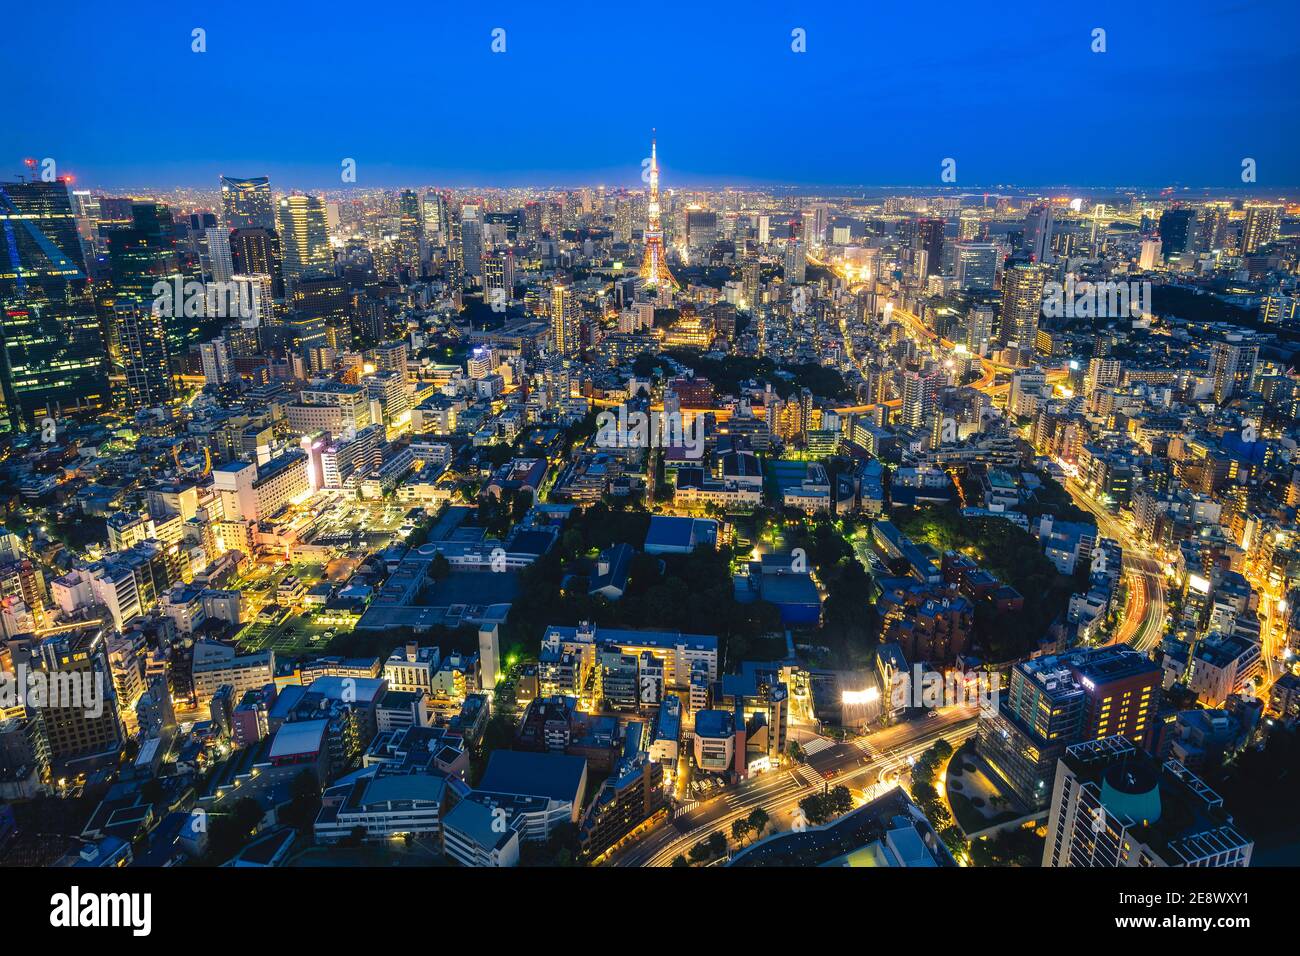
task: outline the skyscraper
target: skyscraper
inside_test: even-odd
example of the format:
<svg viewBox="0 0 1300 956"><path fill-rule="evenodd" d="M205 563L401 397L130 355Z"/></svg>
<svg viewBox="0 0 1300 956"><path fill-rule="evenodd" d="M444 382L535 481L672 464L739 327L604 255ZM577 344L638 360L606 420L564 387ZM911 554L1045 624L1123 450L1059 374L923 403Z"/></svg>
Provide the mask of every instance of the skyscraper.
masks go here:
<svg viewBox="0 0 1300 956"><path fill-rule="evenodd" d="M1277 239L1280 229L1281 214L1282 206L1251 203L1246 208L1246 216L1242 234L1242 254L1251 254L1261 247Z"/></svg>
<svg viewBox="0 0 1300 956"><path fill-rule="evenodd" d="M940 381L939 376L916 371L908 370L903 373L903 403L901 420L903 424L914 428L922 426L933 410Z"/></svg>
<svg viewBox="0 0 1300 956"><path fill-rule="evenodd" d="M229 238L234 275L264 275L270 278L272 295L276 298L284 298L283 267L283 256L279 235L275 230L258 227L250 227L233 231Z"/></svg>
<svg viewBox="0 0 1300 956"><path fill-rule="evenodd" d="M276 219L268 177L237 178L221 176L221 187L223 219L228 230L247 228L275 229Z"/></svg>
<svg viewBox="0 0 1300 956"><path fill-rule="evenodd" d="M580 326L580 312L574 288L567 280L560 280L552 288L551 315L551 341L553 352L563 356L574 356L580 352L579 332Z"/></svg>
<svg viewBox="0 0 1300 956"><path fill-rule="evenodd" d="M923 218L917 221L914 237L914 248L926 252L926 276L937 274L941 271L944 237L944 220L939 218Z"/></svg>
<svg viewBox="0 0 1300 956"><path fill-rule="evenodd" d="M717 237L717 213L708 210L696 208L687 210L686 219L686 242L692 261L703 261L707 258Z"/></svg>
<svg viewBox="0 0 1300 956"><path fill-rule="evenodd" d="M112 303L110 320L115 331L116 349L122 383L122 405L130 412L169 401L174 395L169 366L169 356L163 319L151 305L128 298Z"/></svg>
<svg viewBox="0 0 1300 956"><path fill-rule="evenodd" d="M499 302L502 308L514 298L515 259L513 250L507 249L502 252L493 252L484 256L482 263L482 278L485 301L495 310Z"/></svg>
<svg viewBox="0 0 1300 956"><path fill-rule="evenodd" d="M200 331L194 314L187 316L183 302L167 300L155 311L156 285L161 282L171 284L184 281L180 252L177 246L172 212L166 205L152 202L133 202L131 206L131 226L105 230L108 249L111 290L101 297L101 304L134 302L145 312L153 313L161 322L168 355L184 355ZM118 340L110 323L110 349Z"/></svg>
<svg viewBox="0 0 1300 956"><path fill-rule="evenodd" d="M48 415L77 411L98 412L108 405L105 350L94 302L86 280L81 242L65 182L0 183L0 393L3 397L3 416L14 429L26 430Z"/></svg>
<svg viewBox="0 0 1300 956"><path fill-rule="evenodd" d="M1050 261L1052 254L1052 236L1054 225L1054 213L1051 204L1035 204L1025 218L1024 241L1027 254L1036 262L1040 263Z"/></svg>
<svg viewBox="0 0 1300 956"><path fill-rule="evenodd" d="M1046 276L1042 266L1019 258L1008 261L1002 275L1001 330L1003 340L1008 344L1015 343L1023 353L1028 353L1034 348L1042 309Z"/></svg>
<svg viewBox="0 0 1300 956"><path fill-rule="evenodd" d="M993 340L994 311L987 307L972 307L967 311L965 345L970 353L981 356L987 355Z"/></svg>
<svg viewBox="0 0 1300 956"><path fill-rule="evenodd" d="M1196 210L1189 208L1173 208L1165 211L1160 217L1159 226L1161 249L1166 256L1196 249Z"/></svg>
<svg viewBox="0 0 1300 956"><path fill-rule="evenodd" d="M996 284L996 275L999 251L996 243L960 242L956 245L955 266L955 276L958 287L964 289L994 289Z"/></svg>
<svg viewBox="0 0 1300 956"><path fill-rule="evenodd" d="M422 216L425 237L433 240L439 239L447 230L448 224L446 197L444 193L431 189L425 192L422 205Z"/></svg>
<svg viewBox="0 0 1300 956"><path fill-rule="evenodd" d="M221 282L228 281L234 272L230 235L223 227L213 227L205 230L210 275L214 282Z"/></svg>
<svg viewBox="0 0 1300 956"><path fill-rule="evenodd" d="M478 205L468 204L462 207L461 230L461 248L465 274L469 276L480 276L482 269L483 241L483 223L480 217L480 211Z"/></svg>
<svg viewBox="0 0 1300 956"><path fill-rule="evenodd" d="M328 230L324 205L320 197L305 195L284 196L280 201L280 235L283 248L285 275L295 277L308 273L333 274L333 256L329 245Z"/></svg>
<svg viewBox="0 0 1300 956"><path fill-rule="evenodd" d="M806 251L801 240L791 238L786 245L784 263L784 269L786 281L793 284L801 284L805 282L806 276Z"/></svg>

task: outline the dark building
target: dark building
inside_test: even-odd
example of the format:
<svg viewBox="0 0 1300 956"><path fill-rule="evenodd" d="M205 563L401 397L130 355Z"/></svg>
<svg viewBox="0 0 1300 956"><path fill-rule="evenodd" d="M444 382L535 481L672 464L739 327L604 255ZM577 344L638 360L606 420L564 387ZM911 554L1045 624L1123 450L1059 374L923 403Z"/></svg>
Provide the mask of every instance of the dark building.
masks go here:
<svg viewBox="0 0 1300 956"><path fill-rule="evenodd" d="M945 221L940 218L921 218L916 225L916 230L914 238L915 248L926 252L926 275L932 275L941 272Z"/></svg>
<svg viewBox="0 0 1300 956"><path fill-rule="evenodd" d="M101 327L86 278L81 244L65 182L0 183L0 368L4 417L14 429L27 430L48 415L102 411L108 404L107 368Z"/></svg>
<svg viewBox="0 0 1300 956"><path fill-rule="evenodd" d="M273 229L258 227L237 228L230 235L230 244L234 273L238 275L264 274L272 278L272 296L277 299L284 298L283 259L279 234Z"/></svg>
<svg viewBox="0 0 1300 956"><path fill-rule="evenodd" d="M1186 208L1174 208L1165 211L1160 217L1159 226L1162 253L1166 256L1181 253L1194 249L1196 244L1196 213L1194 209Z"/></svg>

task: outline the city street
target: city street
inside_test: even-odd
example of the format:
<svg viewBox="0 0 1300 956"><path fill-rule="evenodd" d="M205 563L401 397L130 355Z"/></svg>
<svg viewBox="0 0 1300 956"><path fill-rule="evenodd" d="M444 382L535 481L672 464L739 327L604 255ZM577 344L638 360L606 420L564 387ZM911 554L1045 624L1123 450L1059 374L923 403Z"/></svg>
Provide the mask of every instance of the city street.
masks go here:
<svg viewBox="0 0 1300 956"><path fill-rule="evenodd" d="M854 784L871 792L882 774L898 768L943 738L956 747L975 733L977 708L967 706L946 708L930 716L877 731L855 742L834 745L809 757L805 764L763 773L708 800L656 828L611 861L614 866L668 866L677 855L687 853L695 844L717 830L727 831L733 821L745 816L758 807L764 808L775 821L779 814L788 813L803 799L823 787Z"/></svg>

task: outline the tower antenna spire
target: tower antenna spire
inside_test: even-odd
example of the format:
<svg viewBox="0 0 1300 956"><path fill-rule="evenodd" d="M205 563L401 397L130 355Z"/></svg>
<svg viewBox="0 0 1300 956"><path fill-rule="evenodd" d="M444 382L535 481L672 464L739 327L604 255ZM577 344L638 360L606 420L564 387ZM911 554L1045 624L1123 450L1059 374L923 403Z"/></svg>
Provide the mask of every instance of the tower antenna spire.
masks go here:
<svg viewBox="0 0 1300 956"><path fill-rule="evenodd" d="M667 266L662 233L658 190L657 143L657 130L652 127L652 149L648 167L648 216L647 227L644 233L644 253L640 275L648 286L665 286L677 290L678 285Z"/></svg>

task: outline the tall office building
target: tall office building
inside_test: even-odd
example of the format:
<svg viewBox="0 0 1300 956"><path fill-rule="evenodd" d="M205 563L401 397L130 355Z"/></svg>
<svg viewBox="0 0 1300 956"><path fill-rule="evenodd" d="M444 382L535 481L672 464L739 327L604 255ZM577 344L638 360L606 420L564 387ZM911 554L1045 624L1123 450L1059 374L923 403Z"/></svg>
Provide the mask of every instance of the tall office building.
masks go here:
<svg viewBox="0 0 1300 956"><path fill-rule="evenodd" d="M139 361L122 354L124 346L116 323L119 316L129 316L134 312L145 314L160 325L166 355L184 356L201 331L201 319L195 314L188 315L183 298L178 301L171 297L160 300L155 289L161 281L172 288L198 276L184 274L172 211L166 205L152 202L132 202L131 207L131 226L103 230L108 249L110 288L99 296L109 334L109 355L115 369L121 369L128 360ZM169 381L171 370L165 367L149 373L150 378L161 377ZM146 321L145 341L152 335L153 321ZM158 395L159 389L148 389L146 394Z"/></svg>
<svg viewBox="0 0 1300 956"><path fill-rule="evenodd" d="M1004 342L1017 344L1023 354L1027 354L1034 348L1042 309L1046 275L1045 270L1037 263L1019 259L1011 259L1002 272L1001 335Z"/></svg>
<svg viewBox="0 0 1300 956"><path fill-rule="evenodd" d="M283 267L283 256L280 238L276 230L257 227L252 227L233 231L229 238L233 270L235 275L264 275L270 278L272 296L277 299L284 298Z"/></svg>
<svg viewBox="0 0 1300 956"><path fill-rule="evenodd" d="M25 182L0 184L0 226L4 240L0 245L0 294L24 296L40 292L61 295L70 282L84 282L86 277L77 225L66 184L60 182Z"/></svg>
<svg viewBox="0 0 1300 956"><path fill-rule="evenodd" d="M1248 393L1253 385L1259 350L1257 346L1242 345L1229 342L1214 343L1211 349L1209 373L1214 385L1214 396L1216 403L1223 404L1235 396Z"/></svg>
<svg viewBox="0 0 1300 956"><path fill-rule="evenodd" d="M1051 204L1036 204L1030 208L1024 223L1024 241L1027 254L1037 263L1049 262L1052 257L1052 238L1054 226L1054 212Z"/></svg>
<svg viewBox="0 0 1300 956"><path fill-rule="evenodd" d="M483 241L483 224L478 206L468 204L462 207L462 216L460 225L461 237L461 253L463 258L464 272L466 276L480 276L482 269Z"/></svg>
<svg viewBox="0 0 1300 956"><path fill-rule="evenodd" d="M399 227L396 251L398 266L403 269L413 278L419 278L421 271L421 239L423 235L423 226L421 200L418 193L410 189L399 192Z"/></svg>
<svg viewBox="0 0 1300 956"><path fill-rule="evenodd" d="M1055 776L1042 863L1043 867L1249 867L1254 844L1237 830L1219 795L1176 760L1161 764L1121 735L1071 745L1060 758Z"/></svg>
<svg viewBox="0 0 1300 956"><path fill-rule="evenodd" d="M996 279L999 251L997 243L988 243L963 241L957 244L954 258L956 283L960 289L995 289Z"/></svg>
<svg viewBox="0 0 1300 956"><path fill-rule="evenodd" d="M276 228L275 210L268 177L237 178L222 176L220 180L223 218L227 230L246 228L261 228L272 230Z"/></svg>
<svg viewBox="0 0 1300 956"><path fill-rule="evenodd" d="M552 288L551 315L551 346L556 355L573 356L580 353L580 309L574 288L568 281L556 281Z"/></svg>
<svg viewBox="0 0 1300 956"><path fill-rule="evenodd" d="M1247 255L1253 253L1263 246L1275 240L1279 237L1282 207L1277 205L1263 204L1249 204L1246 208L1246 216L1243 228L1241 253Z"/></svg>
<svg viewBox="0 0 1300 956"><path fill-rule="evenodd" d="M944 240L945 221L940 218L922 218L917 221L913 241L915 249L926 252L926 276L937 274L941 271Z"/></svg>
<svg viewBox="0 0 1300 956"><path fill-rule="evenodd" d="M444 193L430 189L424 195L422 206L422 217L425 237L431 240L438 240L448 229L448 219L446 197Z"/></svg>
<svg viewBox="0 0 1300 956"><path fill-rule="evenodd" d="M1197 244L1196 235L1196 211L1190 208L1180 207L1166 210L1161 216L1159 222L1160 243L1163 254L1167 256L1195 250Z"/></svg>
<svg viewBox="0 0 1300 956"><path fill-rule="evenodd" d="M1012 668L1008 688L999 697L997 710L981 716L977 732L977 748L992 768L1029 806L1045 806L1051 793L1056 762L1067 746L1082 741L1099 739L1122 733L1142 746L1151 746L1161 691L1161 669L1142 654L1123 644L1027 660Z"/></svg>
<svg viewBox="0 0 1300 956"><path fill-rule="evenodd" d="M46 416L75 412L97 413L107 407L109 396L104 344L94 302L85 274L82 243L66 184L61 182L0 183L0 396L3 400L0 419L18 431L34 427Z"/></svg>
<svg viewBox="0 0 1300 956"><path fill-rule="evenodd" d="M333 255L330 248L324 203L319 197L306 195L283 196L279 204L279 230L284 256L284 275L296 277L306 274L333 274Z"/></svg>
<svg viewBox="0 0 1300 956"><path fill-rule="evenodd" d="M715 212L698 208L686 210L686 238L688 250L692 261L698 262L706 260L717 238L717 216Z"/></svg>
<svg viewBox="0 0 1300 956"><path fill-rule="evenodd" d="M100 199L87 190L73 190L71 194L73 210L83 251L83 257L88 265L92 260L97 250L100 213Z"/></svg>

